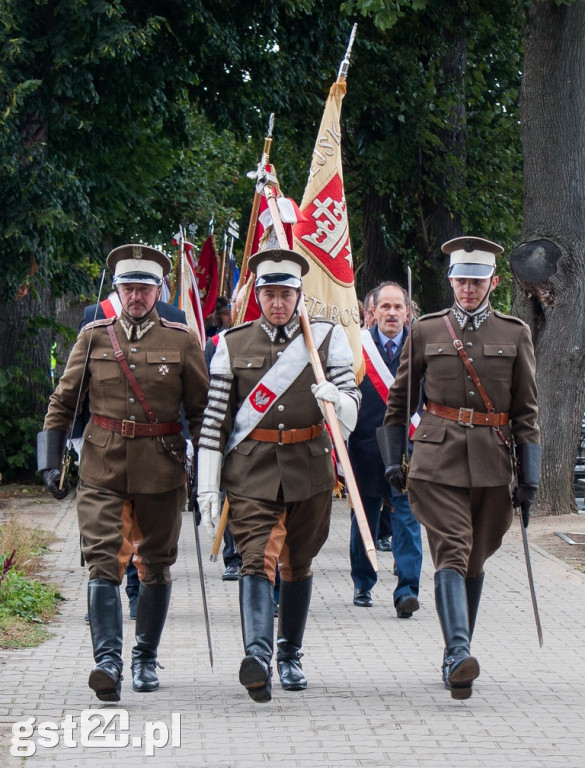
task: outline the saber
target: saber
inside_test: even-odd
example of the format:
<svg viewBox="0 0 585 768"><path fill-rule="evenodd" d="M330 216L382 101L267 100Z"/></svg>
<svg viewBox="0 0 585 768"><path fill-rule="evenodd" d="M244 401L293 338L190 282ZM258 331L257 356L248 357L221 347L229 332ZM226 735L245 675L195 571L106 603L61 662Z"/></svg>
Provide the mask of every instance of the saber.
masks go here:
<svg viewBox="0 0 585 768"><path fill-rule="evenodd" d="M209 654L211 668L213 669L213 654L210 624L207 600L203 570L202 557L199 533L199 528L197 523L197 519L200 514L196 504L193 509L193 517L195 533L196 550L197 554L199 577L201 589L204 616Z"/></svg>
<svg viewBox="0 0 585 768"><path fill-rule="evenodd" d="M409 301L407 326L408 332L407 341L408 365L406 407L405 432L404 452L402 460L402 469L405 480L403 492L407 492L408 484L409 460L409 448L411 417L411 395L412 373L412 275L410 265L407 268L407 281L408 303Z"/></svg>
<svg viewBox="0 0 585 768"><path fill-rule="evenodd" d="M520 514L520 523L522 534L523 545L526 565L533 609L539 643L540 648L543 646L543 636L537 601L534 582L526 528Z"/></svg>

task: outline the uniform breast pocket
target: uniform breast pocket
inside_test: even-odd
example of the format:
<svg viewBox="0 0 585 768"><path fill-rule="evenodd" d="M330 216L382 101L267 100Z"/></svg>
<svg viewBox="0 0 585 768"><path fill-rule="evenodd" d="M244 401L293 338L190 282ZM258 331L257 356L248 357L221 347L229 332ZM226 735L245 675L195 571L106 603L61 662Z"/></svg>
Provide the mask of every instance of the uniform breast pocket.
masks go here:
<svg viewBox="0 0 585 768"><path fill-rule="evenodd" d="M113 349L109 348L96 348L90 352L90 365L91 375L102 385L116 385L120 383L122 376L122 371L115 357Z"/></svg>
<svg viewBox="0 0 585 768"><path fill-rule="evenodd" d="M236 355L233 359L232 364L232 369L239 382L239 387L240 391L245 392L254 388L256 384L261 378L266 365L266 356L262 355L246 356L240 356Z"/></svg>
<svg viewBox="0 0 585 768"><path fill-rule="evenodd" d="M483 348L485 363L485 378L489 381L510 381L512 371L517 355L517 348L515 344L503 344L485 343Z"/></svg>
<svg viewBox="0 0 585 768"><path fill-rule="evenodd" d="M428 369L427 375L435 380L456 379L460 374L460 369L455 358L459 355L451 342L427 342L425 346L425 359Z"/></svg>
<svg viewBox="0 0 585 768"><path fill-rule="evenodd" d="M157 351L155 350L146 352L147 370L147 375L149 384L156 387L163 387L167 386L170 379L176 377L180 371L180 365L181 359L179 350L171 350Z"/></svg>

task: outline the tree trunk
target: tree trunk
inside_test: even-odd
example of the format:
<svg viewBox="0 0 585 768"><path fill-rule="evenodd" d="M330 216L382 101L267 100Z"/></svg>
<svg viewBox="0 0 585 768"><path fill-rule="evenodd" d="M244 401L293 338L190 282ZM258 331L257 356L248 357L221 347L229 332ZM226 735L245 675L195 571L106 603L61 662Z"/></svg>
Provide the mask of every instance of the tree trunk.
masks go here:
<svg viewBox="0 0 585 768"><path fill-rule="evenodd" d="M40 295L37 301L29 290L22 298L8 302L0 302L0 367L5 371L13 365L21 370L22 384L27 394L23 402L19 403L23 415L44 417L52 388L50 376L51 358L52 330L43 326L43 319L52 317L49 287L39 287Z"/></svg>
<svg viewBox="0 0 585 768"><path fill-rule="evenodd" d="M578 1L566 6L550 1L529 4L526 18L524 68L521 98L522 135L524 162L524 216L522 236L525 245L512 253L512 267L517 280L513 310L530 324L535 344L543 452L542 474L536 509L538 514L559 515L575 510L572 480L585 402L584 366L585 362L585 157L585 91L582 84L585 67L585 3Z"/></svg>
<svg viewBox="0 0 585 768"><path fill-rule="evenodd" d="M363 218L362 263L359 276L359 281L364 295L383 281L395 281L405 285L405 272L401 255L391 251L387 242L388 233L393 231L393 226L389 204L390 196L386 193L381 194L373 187L365 187L363 193L363 200L362 213Z"/></svg>

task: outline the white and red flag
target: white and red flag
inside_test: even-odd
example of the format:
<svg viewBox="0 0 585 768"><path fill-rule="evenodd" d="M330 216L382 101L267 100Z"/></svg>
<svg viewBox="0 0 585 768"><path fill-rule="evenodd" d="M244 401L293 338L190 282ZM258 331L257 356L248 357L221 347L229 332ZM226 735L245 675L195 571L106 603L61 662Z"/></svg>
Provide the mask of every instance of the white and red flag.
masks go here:
<svg viewBox="0 0 585 768"><path fill-rule="evenodd" d="M200 292L197 277L197 263L195 257L195 246L184 239L182 259L180 251L175 267L174 281L169 301L176 306L184 311L189 327L197 333L202 347L204 347L206 337L203 314L200 297ZM180 247L182 234L178 233L173 239L173 245Z"/></svg>
<svg viewBox="0 0 585 768"><path fill-rule="evenodd" d="M340 115L342 100L346 91L346 82L338 80L331 87L313 152L308 181L300 207L302 218L293 228L293 249L307 257L311 264L311 270L302 278L307 310L310 317L321 315L343 326L349 340L354 354L354 370L359 381L363 376L364 367L360 334L360 313L354 282L354 273L342 168Z"/></svg>

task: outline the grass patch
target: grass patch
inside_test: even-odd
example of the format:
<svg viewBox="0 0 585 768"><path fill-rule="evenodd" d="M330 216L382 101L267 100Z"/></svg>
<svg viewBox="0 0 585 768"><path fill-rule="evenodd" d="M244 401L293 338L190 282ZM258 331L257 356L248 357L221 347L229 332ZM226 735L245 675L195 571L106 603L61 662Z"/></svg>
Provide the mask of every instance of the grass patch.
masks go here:
<svg viewBox="0 0 585 768"><path fill-rule="evenodd" d="M29 577L36 577L43 569L44 565L42 556L50 552L50 545L56 541L56 537L52 534L37 528L31 528L22 525L16 512L12 511L4 522L0 523L0 556L10 557L11 553L15 552L11 567Z"/></svg>
<svg viewBox="0 0 585 768"><path fill-rule="evenodd" d="M57 588L33 578L43 570L43 555L49 552L49 544L55 540L54 536L35 528L29 528L19 523L16 513L12 513L4 523L0 525L0 648L17 648L37 646L52 635L42 625L52 620L58 611L59 602L63 599Z"/></svg>

